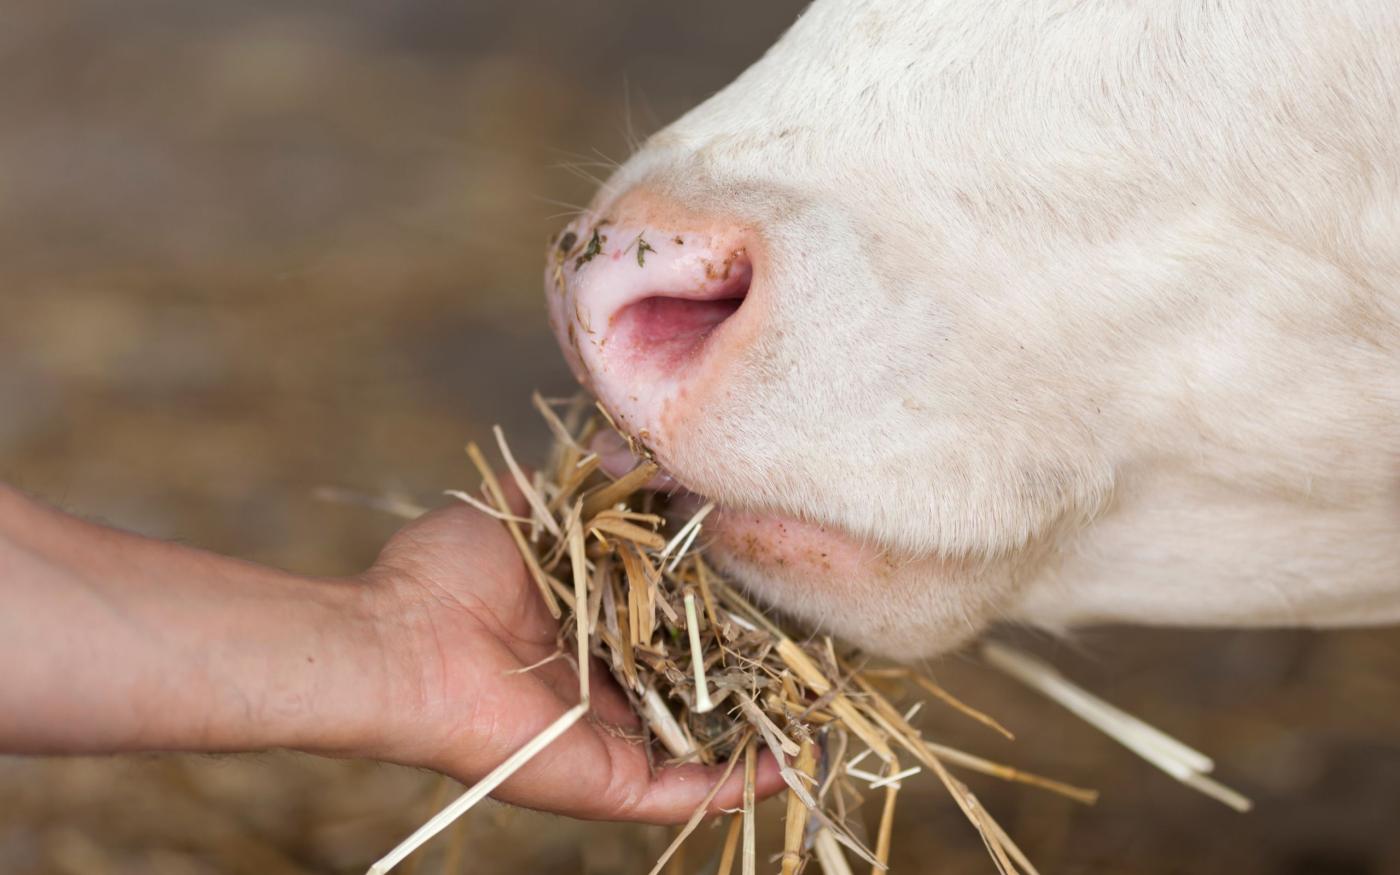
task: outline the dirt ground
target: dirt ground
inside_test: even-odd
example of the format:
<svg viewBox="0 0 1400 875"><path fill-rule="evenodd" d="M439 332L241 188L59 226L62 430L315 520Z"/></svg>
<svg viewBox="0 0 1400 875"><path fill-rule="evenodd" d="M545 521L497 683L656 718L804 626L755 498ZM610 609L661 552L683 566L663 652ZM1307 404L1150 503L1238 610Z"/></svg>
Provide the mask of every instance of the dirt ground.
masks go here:
<svg viewBox="0 0 1400 875"><path fill-rule="evenodd" d="M315 502L312 490L327 483L422 496L472 484L460 448L500 421L527 452L541 445L528 392L566 392L571 384L544 326L540 270L544 239L630 143L723 85L773 41L799 8L795 2L452 2L429 0L251 3L70 0L8 4L0 39L0 477L79 513L140 531L311 573L349 573L365 566L394 524L365 511ZM973 776L969 782L1046 873L1370 875L1400 871L1400 636L1393 631L1224 633L1103 629L1067 641L1029 640L1081 682L1218 757L1222 778L1254 797L1258 810L1243 817L1183 789L1073 719L957 655L932 667L938 677L1021 733L1013 745L931 707L927 731L976 751L1104 791L1096 808ZM398 767L276 754L51 760L0 758L0 872L21 874L357 873L428 814L443 780ZM668 838L665 829L583 824L488 804L430 850L417 872L643 873ZM901 798L894 872L992 873L975 835L930 778L912 780ZM698 845L683 870L702 873L711 861Z"/></svg>

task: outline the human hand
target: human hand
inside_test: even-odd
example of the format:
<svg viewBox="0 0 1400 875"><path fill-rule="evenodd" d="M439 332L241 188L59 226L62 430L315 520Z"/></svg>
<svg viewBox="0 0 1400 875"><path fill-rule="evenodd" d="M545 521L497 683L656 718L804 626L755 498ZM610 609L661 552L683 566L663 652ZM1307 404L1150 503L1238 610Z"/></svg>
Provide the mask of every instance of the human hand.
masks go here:
<svg viewBox="0 0 1400 875"><path fill-rule="evenodd" d="M550 616L507 533L500 524L470 507L458 506L431 512L395 534L364 578L386 657L387 692L381 728L368 754L384 759L432 768L470 784L483 776L578 701L578 678L570 659L556 658L558 622ZM723 768L686 765L650 770L636 715L607 671L595 661L591 668L591 712L510 779L493 795L513 803L582 818L672 823L685 820L713 787ZM711 811L738 807L742 792L742 775L734 773L711 802ZM765 754L760 760L756 789L765 796L782 786L775 763Z"/></svg>

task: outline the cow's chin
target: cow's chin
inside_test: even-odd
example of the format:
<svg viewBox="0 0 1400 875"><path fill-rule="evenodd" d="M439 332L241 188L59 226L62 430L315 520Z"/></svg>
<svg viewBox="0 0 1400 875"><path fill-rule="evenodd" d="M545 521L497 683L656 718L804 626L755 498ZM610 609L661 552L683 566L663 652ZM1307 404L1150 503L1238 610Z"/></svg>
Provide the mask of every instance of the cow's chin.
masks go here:
<svg viewBox="0 0 1400 875"><path fill-rule="evenodd" d="M910 556L881 545L877 538L859 535L780 510L744 508L717 503L704 520L700 542L710 563L745 590L761 607L796 620L810 633L831 634L870 653L902 659L914 659L951 650L982 630L988 623L997 594L1005 589L1009 576L990 564L923 554ZM679 526L709 502L699 491L663 471L649 486L666 497L667 512ZM607 432L596 437L590 449L598 453L604 470L616 478L635 466L636 459L617 435Z"/></svg>
<svg viewBox="0 0 1400 875"><path fill-rule="evenodd" d="M833 527L775 512L759 512L718 507L704 521L703 542L709 562L740 586L763 607L796 620L810 634L831 634L870 653L901 659L919 658L950 650L980 630L983 622L969 606L976 604L977 581L965 564L927 556L900 556L867 540ZM704 502L692 493L679 492L673 495L673 510L685 517Z"/></svg>

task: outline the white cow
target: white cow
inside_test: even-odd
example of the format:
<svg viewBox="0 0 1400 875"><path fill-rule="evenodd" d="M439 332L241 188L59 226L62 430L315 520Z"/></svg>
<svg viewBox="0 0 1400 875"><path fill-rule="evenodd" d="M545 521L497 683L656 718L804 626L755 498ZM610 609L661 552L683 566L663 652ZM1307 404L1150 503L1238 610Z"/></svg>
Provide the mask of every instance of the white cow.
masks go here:
<svg viewBox="0 0 1400 875"><path fill-rule="evenodd" d="M1353 624L1400 621L1400 6L1395 0L1216 2L1199 0L818 0L760 61L720 93L650 139L555 242L547 277L553 322L579 376L683 488L718 501L723 511L707 526L727 567L762 597L871 649L908 657L950 648L996 619L1059 628L1098 621L1200 625Z"/></svg>

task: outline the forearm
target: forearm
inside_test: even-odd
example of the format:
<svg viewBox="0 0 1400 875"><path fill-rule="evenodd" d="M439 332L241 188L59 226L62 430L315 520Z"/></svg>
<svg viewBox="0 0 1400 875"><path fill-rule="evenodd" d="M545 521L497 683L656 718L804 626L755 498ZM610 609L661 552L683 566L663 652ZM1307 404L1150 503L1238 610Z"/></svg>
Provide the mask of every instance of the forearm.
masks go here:
<svg viewBox="0 0 1400 875"><path fill-rule="evenodd" d="M353 753L368 743L369 714L385 673L365 595L356 584L310 579L89 524L41 506L0 485L0 750L20 752L96 752L146 750L236 750L287 747Z"/></svg>

